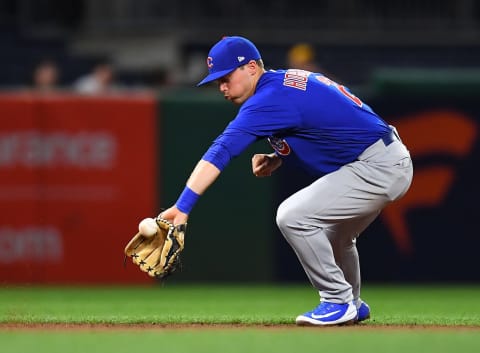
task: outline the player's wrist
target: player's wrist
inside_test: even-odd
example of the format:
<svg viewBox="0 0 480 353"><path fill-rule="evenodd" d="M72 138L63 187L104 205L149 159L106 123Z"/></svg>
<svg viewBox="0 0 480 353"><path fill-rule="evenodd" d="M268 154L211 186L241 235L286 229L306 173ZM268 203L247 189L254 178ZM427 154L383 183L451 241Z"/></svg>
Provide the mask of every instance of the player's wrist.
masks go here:
<svg viewBox="0 0 480 353"><path fill-rule="evenodd" d="M186 185L182 193L175 204L176 208L183 213L187 214L188 215L194 207L200 196L200 195L195 192L187 186Z"/></svg>

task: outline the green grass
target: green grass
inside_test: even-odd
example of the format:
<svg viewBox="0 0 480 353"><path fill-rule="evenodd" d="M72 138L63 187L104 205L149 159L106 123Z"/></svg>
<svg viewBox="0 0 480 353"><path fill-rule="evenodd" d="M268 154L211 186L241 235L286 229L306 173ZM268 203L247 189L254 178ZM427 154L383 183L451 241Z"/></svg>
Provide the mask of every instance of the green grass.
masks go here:
<svg viewBox="0 0 480 353"><path fill-rule="evenodd" d="M425 353L429 352L442 353L446 352L479 353L479 332L460 332L447 335L443 332L424 331L420 332L354 332L342 329L334 330L311 329L303 330L258 331L251 329L208 331L158 331L136 332L128 331L119 333L103 332L76 332L72 333L58 332L23 332L0 333L0 340L2 344L2 352L38 352L59 353L110 352L121 353L144 352L160 352L175 353L179 352L212 353L230 353L309 352L354 352L411 353L418 352Z"/></svg>
<svg viewBox="0 0 480 353"><path fill-rule="evenodd" d="M318 301L318 294L310 286L259 286L181 285L170 282L166 286L81 288L0 287L0 323L37 324L56 323L60 325L76 323L99 324L156 324L157 329L145 328L133 331L125 327L113 332L102 329L62 330L60 326L53 330L41 330L0 329L0 339L2 352L124 352L135 350L169 352L292 352L310 349L326 352L427 352L480 352L480 286L364 286L362 296L372 307L372 319L366 324L348 327L320 328L298 328L293 325L295 316L314 307ZM196 325L178 330L176 324L209 324L244 324L239 328L219 326L205 330ZM280 328L261 328L260 325L280 325ZM445 326L439 329L433 326Z"/></svg>
<svg viewBox="0 0 480 353"><path fill-rule="evenodd" d="M318 301L318 294L308 286L202 286L168 284L162 287L144 287L64 288L48 288L28 287L0 288L0 322L37 323L101 323L116 324L155 323L162 324L185 323L232 323L255 324L292 324L295 316L314 307ZM459 287L455 286L397 286L391 287L365 286L362 296L372 307L372 319L369 325L469 325L480 326L480 286Z"/></svg>

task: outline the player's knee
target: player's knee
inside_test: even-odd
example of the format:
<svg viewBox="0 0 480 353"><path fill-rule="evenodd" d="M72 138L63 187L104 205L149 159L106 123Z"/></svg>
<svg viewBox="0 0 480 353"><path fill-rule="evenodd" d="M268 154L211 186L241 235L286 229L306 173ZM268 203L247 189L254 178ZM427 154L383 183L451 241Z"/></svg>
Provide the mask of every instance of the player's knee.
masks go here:
<svg viewBox="0 0 480 353"><path fill-rule="evenodd" d="M290 207L289 207L287 202L282 202L284 203L281 203L277 211L276 217L276 221L277 225L284 235L290 233L286 230L293 228L292 227L294 224L295 220L294 211L293 213Z"/></svg>
<svg viewBox="0 0 480 353"><path fill-rule="evenodd" d="M278 208L277 210L276 217L276 223L278 227L282 230L286 227L286 223L287 213L285 212L285 208L282 203Z"/></svg>

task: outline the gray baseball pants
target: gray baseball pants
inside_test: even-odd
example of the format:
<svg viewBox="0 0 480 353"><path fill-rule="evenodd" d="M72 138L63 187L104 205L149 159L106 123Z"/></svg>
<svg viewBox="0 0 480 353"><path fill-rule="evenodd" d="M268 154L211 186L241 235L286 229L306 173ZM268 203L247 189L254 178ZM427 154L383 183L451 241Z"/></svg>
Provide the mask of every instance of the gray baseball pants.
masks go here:
<svg viewBox="0 0 480 353"><path fill-rule="evenodd" d="M359 298L361 282L359 258L356 246L356 239L377 216L386 205L404 195L410 186L413 175L413 167L409 152L400 140L393 141L388 146L380 139L364 151L357 160L342 167L338 170L322 177L294 194L282 202L278 209L276 220L280 230L295 252L311 283L319 292L322 301L337 303L346 303Z"/></svg>

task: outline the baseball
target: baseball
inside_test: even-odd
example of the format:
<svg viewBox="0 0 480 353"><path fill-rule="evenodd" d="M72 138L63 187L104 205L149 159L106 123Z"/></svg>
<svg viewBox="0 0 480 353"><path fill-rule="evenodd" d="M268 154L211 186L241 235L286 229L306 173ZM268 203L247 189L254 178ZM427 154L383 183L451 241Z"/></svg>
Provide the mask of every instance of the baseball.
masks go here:
<svg viewBox="0 0 480 353"><path fill-rule="evenodd" d="M155 235L158 231L159 230L158 226L156 222L153 218L144 218L139 224L139 232L143 235L147 237L151 237Z"/></svg>

